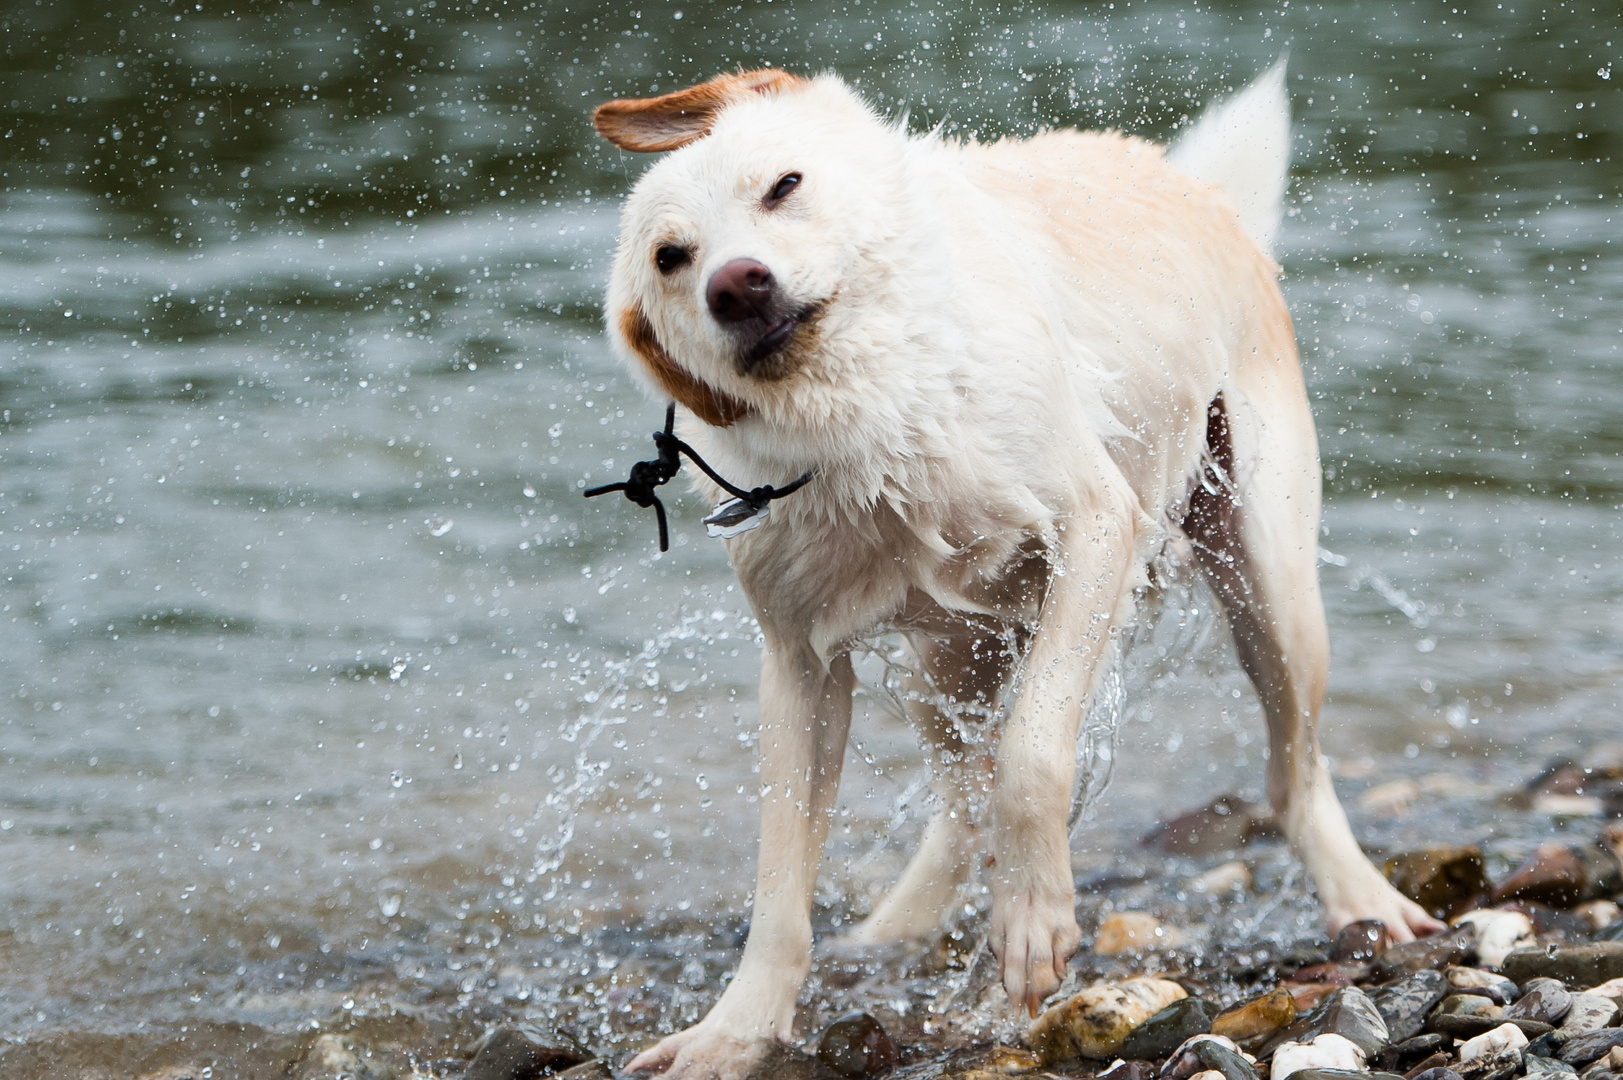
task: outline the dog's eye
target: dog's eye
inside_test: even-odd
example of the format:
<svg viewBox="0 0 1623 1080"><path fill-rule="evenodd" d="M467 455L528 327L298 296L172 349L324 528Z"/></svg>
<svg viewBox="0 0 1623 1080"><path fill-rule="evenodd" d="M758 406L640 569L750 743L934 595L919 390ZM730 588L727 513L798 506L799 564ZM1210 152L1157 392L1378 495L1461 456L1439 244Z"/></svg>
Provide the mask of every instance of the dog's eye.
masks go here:
<svg viewBox="0 0 1623 1080"><path fill-rule="evenodd" d="M794 171L779 178L764 200L768 208L773 208L789 195L801 181L803 175Z"/></svg>
<svg viewBox="0 0 1623 1080"><path fill-rule="evenodd" d="M687 249L673 245L662 245L657 250L655 256L655 263L661 274L668 275L691 261L691 255Z"/></svg>

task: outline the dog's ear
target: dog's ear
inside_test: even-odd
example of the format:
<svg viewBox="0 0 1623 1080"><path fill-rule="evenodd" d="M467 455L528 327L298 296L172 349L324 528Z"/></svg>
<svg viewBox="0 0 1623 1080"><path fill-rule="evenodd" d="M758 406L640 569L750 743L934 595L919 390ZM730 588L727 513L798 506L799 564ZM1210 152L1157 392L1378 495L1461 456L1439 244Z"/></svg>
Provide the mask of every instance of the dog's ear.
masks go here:
<svg viewBox="0 0 1623 1080"><path fill-rule="evenodd" d="M592 121L601 136L622 149L638 152L659 152L677 149L707 134L716 116L727 106L754 94L775 95L807 85L806 79L773 68L721 75L694 86L654 98L614 100L597 107Z"/></svg>

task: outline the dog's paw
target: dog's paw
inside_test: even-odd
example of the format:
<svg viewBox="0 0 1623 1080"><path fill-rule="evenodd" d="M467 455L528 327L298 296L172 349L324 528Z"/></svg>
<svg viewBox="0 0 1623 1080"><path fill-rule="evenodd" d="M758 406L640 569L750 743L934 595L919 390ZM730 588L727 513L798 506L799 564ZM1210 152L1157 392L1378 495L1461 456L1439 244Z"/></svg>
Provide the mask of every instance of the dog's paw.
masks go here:
<svg viewBox="0 0 1623 1080"><path fill-rule="evenodd" d="M1442 931L1447 926L1431 916L1417 904L1400 893L1373 868L1366 864L1367 873L1357 875L1356 879L1337 883L1332 893L1320 893L1325 905L1329 933L1333 937L1352 922L1375 919L1385 924L1388 943L1401 944Z"/></svg>
<svg viewBox="0 0 1623 1080"><path fill-rule="evenodd" d="M1003 983L1010 1002L1035 1017L1043 999L1054 992L1065 978L1067 963L1080 947L1081 935L1074 911L1074 894L1071 889L1005 890L995 887L989 942L1001 965Z"/></svg>
<svg viewBox="0 0 1623 1080"><path fill-rule="evenodd" d="M635 1057L624 1068L624 1074L658 1075L664 1080L746 1080L756 1065L771 1053L773 1040L759 1037L745 1038L702 1022L693 1027L667 1037Z"/></svg>

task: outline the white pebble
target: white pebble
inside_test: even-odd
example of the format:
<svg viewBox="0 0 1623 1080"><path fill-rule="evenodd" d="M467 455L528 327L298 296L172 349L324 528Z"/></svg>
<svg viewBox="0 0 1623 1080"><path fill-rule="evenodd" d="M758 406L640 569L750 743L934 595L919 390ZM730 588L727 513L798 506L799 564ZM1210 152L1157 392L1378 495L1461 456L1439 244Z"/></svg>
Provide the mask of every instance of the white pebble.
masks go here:
<svg viewBox="0 0 1623 1080"><path fill-rule="evenodd" d="M1274 1051L1270 1076L1272 1080L1284 1080L1294 1073L1308 1069L1339 1069L1365 1072L1367 1067L1364 1052L1355 1044L1343 1036L1332 1033L1323 1033L1306 1043L1285 1042Z"/></svg>
<svg viewBox="0 0 1623 1080"><path fill-rule="evenodd" d="M1515 1024L1507 1023L1465 1042L1460 1048L1459 1057L1462 1063L1481 1057L1514 1051L1519 1051L1528 1045L1528 1040L1523 1032Z"/></svg>
<svg viewBox="0 0 1623 1080"><path fill-rule="evenodd" d="M1497 909L1478 909L1466 913L1452 921L1455 926L1468 925L1474 928L1477 934L1476 950L1480 963L1496 969L1510 953L1519 948L1534 944L1534 931L1530 919L1522 912Z"/></svg>

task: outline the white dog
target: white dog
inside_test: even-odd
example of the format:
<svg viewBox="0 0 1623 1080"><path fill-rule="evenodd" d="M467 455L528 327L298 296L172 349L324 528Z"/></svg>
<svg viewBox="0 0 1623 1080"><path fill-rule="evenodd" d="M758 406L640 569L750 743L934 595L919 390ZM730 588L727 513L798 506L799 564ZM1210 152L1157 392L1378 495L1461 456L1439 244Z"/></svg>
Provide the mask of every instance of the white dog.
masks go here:
<svg viewBox="0 0 1623 1080"><path fill-rule="evenodd" d="M624 150L671 153L648 170L628 199L606 306L612 338L634 371L685 408L679 433L735 483L780 485L813 471L807 486L774 504L769 521L728 541L729 556L765 636L759 697L762 833L751 930L738 973L704 1020L636 1057L628 1067L688 1078L742 1075L767 1039L788 1040L811 953L810 903L841 770L851 710L851 643L889 627L907 635L929 691L911 708L936 761L942 803L904 876L853 935L867 942L923 937L942 925L979 845L971 797L990 787L991 939L1010 1001L1032 1011L1057 987L1079 942L1067 830L1078 727L1113 633L1130 621L1149 561L1171 542L1189 549L1222 598L1243 663L1265 707L1270 733L1269 794L1290 842L1314 878L1332 932L1354 919L1382 919L1396 942L1440 927L1384 880L1358 848L1319 756L1316 730L1329 648L1316 575L1321 478L1312 419L1269 244L1280 214L1288 160L1289 114L1282 65L1192 129L1172 152L1118 133L1061 131L985 145L909 135L830 74L807 79L771 69L733 74L653 99L611 101L596 110L597 131ZM957 705L1007 714L984 744L959 738Z"/></svg>

